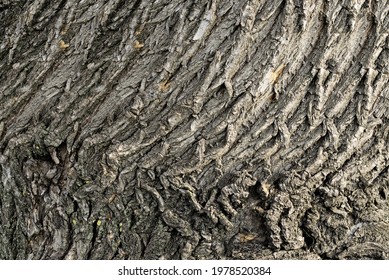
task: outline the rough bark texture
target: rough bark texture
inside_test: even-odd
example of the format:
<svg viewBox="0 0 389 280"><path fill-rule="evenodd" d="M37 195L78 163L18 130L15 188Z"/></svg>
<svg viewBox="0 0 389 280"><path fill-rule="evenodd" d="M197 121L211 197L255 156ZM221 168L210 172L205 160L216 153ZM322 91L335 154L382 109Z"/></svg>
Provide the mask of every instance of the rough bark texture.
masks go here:
<svg viewBox="0 0 389 280"><path fill-rule="evenodd" d="M1 0L0 5L0 259L249 259L258 258L333 259L389 258L389 135L389 45L389 6L387 0L195 0L191 1L177 0Z"/></svg>

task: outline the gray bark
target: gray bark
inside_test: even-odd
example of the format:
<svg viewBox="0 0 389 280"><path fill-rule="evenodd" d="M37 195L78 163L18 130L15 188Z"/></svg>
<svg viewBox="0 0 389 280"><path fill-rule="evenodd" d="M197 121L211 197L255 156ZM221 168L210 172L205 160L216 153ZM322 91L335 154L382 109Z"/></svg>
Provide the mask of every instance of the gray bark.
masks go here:
<svg viewBox="0 0 389 280"><path fill-rule="evenodd" d="M123 0L1 0L0 6L0 259L368 259L387 259L389 255L389 135L389 38L389 6L387 0L241 0L237 1Z"/></svg>

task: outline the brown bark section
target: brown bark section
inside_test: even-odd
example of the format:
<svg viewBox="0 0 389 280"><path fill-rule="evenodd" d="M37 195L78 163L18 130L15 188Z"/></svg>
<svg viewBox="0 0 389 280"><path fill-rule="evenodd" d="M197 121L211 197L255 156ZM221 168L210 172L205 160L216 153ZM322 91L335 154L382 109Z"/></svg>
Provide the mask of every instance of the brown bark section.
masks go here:
<svg viewBox="0 0 389 280"><path fill-rule="evenodd" d="M238 1L120 0L29 0L31 1L0 1L0 258L7 259L301 259L387 259L389 251L389 149L389 43L389 7L386 0L242 0Z"/></svg>

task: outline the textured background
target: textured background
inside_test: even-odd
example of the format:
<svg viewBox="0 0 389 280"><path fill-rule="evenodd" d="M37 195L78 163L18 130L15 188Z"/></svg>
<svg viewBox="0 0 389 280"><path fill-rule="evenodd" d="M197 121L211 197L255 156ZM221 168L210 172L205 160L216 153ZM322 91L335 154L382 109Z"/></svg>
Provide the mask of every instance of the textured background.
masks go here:
<svg viewBox="0 0 389 280"><path fill-rule="evenodd" d="M314 259L325 258L389 258L389 80L389 4L387 0L241 0L237 1L131 0L34 0L1 0L0 9L0 259L173 259L278 258Z"/></svg>

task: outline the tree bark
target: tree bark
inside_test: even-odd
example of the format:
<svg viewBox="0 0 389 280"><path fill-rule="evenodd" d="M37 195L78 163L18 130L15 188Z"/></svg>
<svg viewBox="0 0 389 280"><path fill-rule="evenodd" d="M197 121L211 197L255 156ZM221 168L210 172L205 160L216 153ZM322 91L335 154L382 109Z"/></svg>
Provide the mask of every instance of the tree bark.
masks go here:
<svg viewBox="0 0 389 280"><path fill-rule="evenodd" d="M387 0L241 0L235 1L125 0L1 0L0 8L0 259L388 259L389 251L389 81L389 8Z"/></svg>

